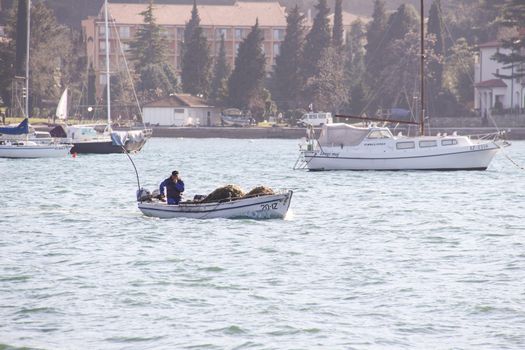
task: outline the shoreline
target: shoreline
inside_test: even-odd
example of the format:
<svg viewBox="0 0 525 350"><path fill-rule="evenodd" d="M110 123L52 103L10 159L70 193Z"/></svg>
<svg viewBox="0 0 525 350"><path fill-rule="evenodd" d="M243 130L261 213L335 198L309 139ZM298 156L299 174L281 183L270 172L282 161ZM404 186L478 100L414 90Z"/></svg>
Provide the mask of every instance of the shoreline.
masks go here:
<svg viewBox="0 0 525 350"><path fill-rule="evenodd" d="M152 127L153 132L152 137L181 138L218 138L241 139L300 139L306 136L306 129L302 128L284 127ZM449 127L436 127L429 129L433 136L438 133L452 135L454 131L459 135L478 135L498 132L498 129L491 127L461 127L457 128ZM525 127L514 127L510 128L499 128L499 131L506 131L506 139L511 140L525 140ZM321 129L315 128L317 135ZM405 130L400 129L406 134ZM397 132L392 133L397 134Z"/></svg>

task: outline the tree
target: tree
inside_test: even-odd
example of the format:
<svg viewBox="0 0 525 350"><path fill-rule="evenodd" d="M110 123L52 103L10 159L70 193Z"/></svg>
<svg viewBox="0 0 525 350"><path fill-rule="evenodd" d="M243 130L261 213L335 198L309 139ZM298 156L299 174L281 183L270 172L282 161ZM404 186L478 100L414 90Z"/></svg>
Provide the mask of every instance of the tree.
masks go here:
<svg viewBox="0 0 525 350"><path fill-rule="evenodd" d="M263 35L257 20L247 37L240 43L238 53L235 62L235 68L228 81L229 99L231 105L238 108L252 108L260 98L260 94L265 73L265 64L266 60L263 50L262 52Z"/></svg>
<svg viewBox="0 0 525 350"><path fill-rule="evenodd" d="M137 87L140 97L144 101L167 95L176 89L176 81L174 81L175 74L167 58L167 47L166 42L162 36L162 29L156 22L153 12L153 0L150 0L149 4L146 10L140 13L144 19L144 23L137 31L134 38L130 43L130 52L131 58L134 63L135 69L139 77Z"/></svg>
<svg viewBox="0 0 525 350"><path fill-rule="evenodd" d="M354 114L358 114L362 113L366 103L365 100L366 99L364 79L365 75L365 51L364 44L366 37L363 21L357 20L352 23L351 29L347 37L347 41L345 46L344 59L344 74L345 84L351 92L345 104L344 111Z"/></svg>
<svg viewBox="0 0 525 350"><path fill-rule="evenodd" d="M474 70L475 56L473 47L469 46L465 38L459 38L450 50L450 54L448 55L445 63L445 67L443 84L446 91L450 91L460 103L466 104L474 99L474 95L473 83L471 75Z"/></svg>
<svg viewBox="0 0 525 350"><path fill-rule="evenodd" d="M372 19L367 26L366 41L365 67L366 73L365 80L369 91L376 92L380 87L379 74L383 71L385 64L385 47L386 49L385 39L387 35L387 27L388 17L386 11L384 0L375 0L374 5L374 10L372 15ZM370 110L375 111L380 103L380 95L373 94L375 95L370 100Z"/></svg>
<svg viewBox="0 0 525 350"><path fill-rule="evenodd" d="M344 44L343 40L344 32L343 23L342 4L342 0L336 0L335 4L334 17L333 32L332 39L333 45L337 48L342 48L343 44Z"/></svg>
<svg viewBox="0 0 525 350"><path fill-rule="evenodd" d="M509 73L505 74L497 74L496 76L503 79L517 79L525 77L525 38L519 35L519 33L516 33L509 38L501 40L502 44L502 48L508 49L509 52L505 52L501 50L492 57L506 66L502 67ZM502 17L499 24L504 27L515 28L523 28L525 21L525 3L521 0L504 0L502 7Z"/></svg>
<svg viewBox="0 0 525 350"><path fill-rule="evenodd" d="M317 68L318 73L307 81L307 90L311 96L311 100L316 110L331 111L338 112L346 100L348 95L347 87L344 83L343 65L344 65L336 48L330 47L324 51Z"/></svg>
<svg viewBox="0 0 525 350"><path fill-rule="evenodd" d="M303 50L303 57L302 74L305 81L318 73L319 62L323 54L328 48L330 46L331 36L329 21L328 17L330 9L327 6L327 0L320 0L316 6L317 13L314 19L312 27L309 33L307 34L305 44Z"/></svg>
<svg viewBox="0 0 525 350"><path fill-rule="evenodd" d="M401 4L396 11L389 18L387 28L388 28L387 33L385 45L387 46L391 44L395 41L400 39L404 39L407 34L412 31L417 31L420 22L419 19L419 14L416 10L412 5L405 4Z"/></svg>
<svg viewBox="0 0 525 350"><path fill-rule="evenodd" d="M230 75L230 67L227 61L225 46L224 41L224 37L222 34L218 55L216 59L214 70L213 79L211 84L210 99L214 104L222 106L225 104L228 96L228 79Z"/></svg>
<svg viewBox="0 0 525 350"><path fill-rule="evenodd" d="M383 97L383 107L411 107L416 90L418 92L420 77L419 71L420 59L420 35L416 32L412 31L406 34L404 38L395 40L388 48L386 66L380 74L379 80L383 82L380 93ZM426 67L425 71L429 72L428 68L437 58L433 51L433 44L432 37L427 37L425 44L426 49L425 54L426 59L425 62ZM426 78L430 78L427 73Z"/></svg>
<svg viewBox="0 0 525 350"><path fill-rule="evenodd" d="M382 69L382 60L383 56L382 52L384 47L384 37L386 34L386 29L388 18L386 12L384 0L375 0L374 5L374 10L372 16L372 20L369 22L367 30L366 39L367 43L365 47L366 51L365 62L370 76L375 76L376 73Z"/></svg>
<svg viewBox="0 0 525 350"><path fill-rule="evenodd" d="M302 48L304 44L304 29L303 25L305 17L300 12L298 6L294 6L289 12L287 18L287 23L286 34L279 53L276 58L276 62L273 75L273 88L274 95L279 106L284 109L296 108L299 104L299 99L303 84L300 68L302 63Z"/></svg>
<svg viewBox="0 0 525 350"><path fill-rule="evenodd" d="M440 0L434 0L429 11L429 17L427 26L428 28L428 35L434 35L435 41L434 52L441 57L445 57L445 48L441 4ZM430 67L434 79L428 82L428 87L429 93L436 95L441 90L442 86L443 65L441 61L436 61L436 63Z"/></svg>
<svg viewBox="0 0 525 350"><path fill-rule="evenodd" d="M196 95L208 96L211 60L207 40L200 25L200 20L195 0L192 12L192 17L186 26L184 35L187 40L183 43L182 72L181 77L183 89L185 92Z"/></svg>

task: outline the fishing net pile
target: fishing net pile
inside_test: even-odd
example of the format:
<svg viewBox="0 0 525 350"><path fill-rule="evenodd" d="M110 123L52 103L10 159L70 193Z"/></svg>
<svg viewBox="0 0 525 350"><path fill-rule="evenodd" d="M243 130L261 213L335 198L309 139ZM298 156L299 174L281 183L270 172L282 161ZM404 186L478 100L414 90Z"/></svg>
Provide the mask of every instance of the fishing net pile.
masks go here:
<svg viewBox="0 0 525 350"><path fill-rule="evenodd" d="M236 185L228 185L216 189L205 197L200 203L205 203L216 202L224 200L239 199L245 197L250 197L266 195L272 195L276 193L269 187L261 186L256 187L247 193L244 192L242 188Z"/></svg>

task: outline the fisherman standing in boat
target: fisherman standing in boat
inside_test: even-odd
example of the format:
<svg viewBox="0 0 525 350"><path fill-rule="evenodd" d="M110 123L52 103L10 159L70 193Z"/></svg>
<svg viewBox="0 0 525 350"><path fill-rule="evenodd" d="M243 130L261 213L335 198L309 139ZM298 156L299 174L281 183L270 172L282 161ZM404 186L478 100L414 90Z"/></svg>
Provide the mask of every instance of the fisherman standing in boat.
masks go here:
<svg viewBox="0 0 525 350"><path fill-rule="evenodd" d="M179 172L175 170L172 172L171 176L163 181L160 185L159 189L161 196L164 196L164 190L166 187L166 197L168 205L178 205L181 199L181 195L184 190L184 183L179 176Z"/></svg>

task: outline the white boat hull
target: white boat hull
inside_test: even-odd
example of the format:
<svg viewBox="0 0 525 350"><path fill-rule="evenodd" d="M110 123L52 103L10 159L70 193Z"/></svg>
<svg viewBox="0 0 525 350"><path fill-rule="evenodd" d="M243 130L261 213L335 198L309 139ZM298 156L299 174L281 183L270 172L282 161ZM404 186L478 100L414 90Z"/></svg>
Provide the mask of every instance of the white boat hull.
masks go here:
<svg viewBox="0 0 525 350"><path fill-rule="evenodd" d="M73 145L67 145L59 144L57 145L0 145L0 158L51 158L66 157Z"/></svg>
<svg viewBox="0 0 525 350"><path fill-rule="evenodd" d="M210 203L182 203L178 205L168 205L163 202L142 202L137 205L144 215L152 217L165 218L191 218L200 219L223 218L246 218L261 219L284 218L289 208L293 192L289 191L284 193L235 200Z"/></svg>
<svg viewBox="0 0 525 350"><path fill-rule="evenodd" d="M396 154L391 153L387 156L379 154L363 154L346 152L336 153L328 153L309 151L304 152L304 159L308 169L321 171L322 170L485 170L489 165L491 161L500 148L492 142L479 148L476 146L467 146L460 149L456 148L451 152L429 153L417 152L400 152Z"/></svg>

